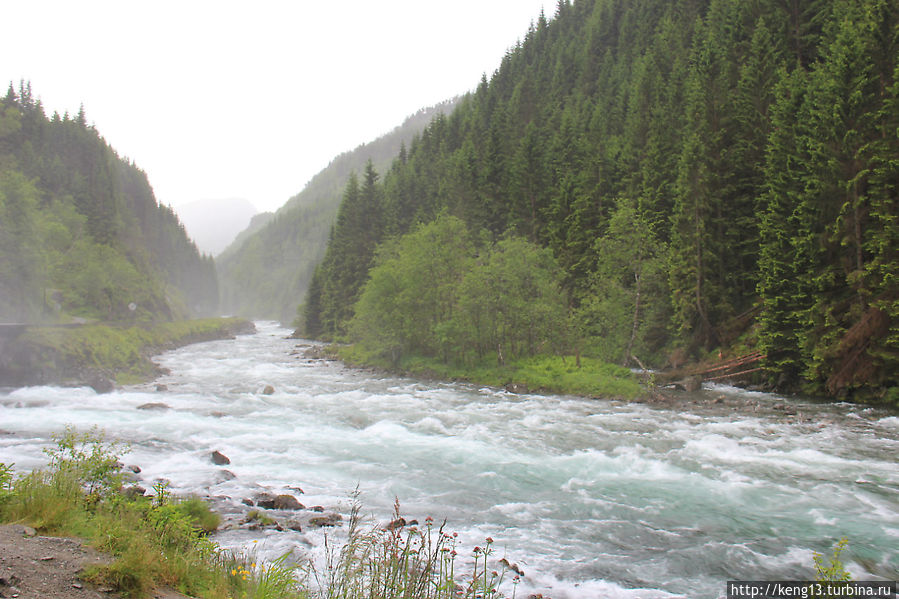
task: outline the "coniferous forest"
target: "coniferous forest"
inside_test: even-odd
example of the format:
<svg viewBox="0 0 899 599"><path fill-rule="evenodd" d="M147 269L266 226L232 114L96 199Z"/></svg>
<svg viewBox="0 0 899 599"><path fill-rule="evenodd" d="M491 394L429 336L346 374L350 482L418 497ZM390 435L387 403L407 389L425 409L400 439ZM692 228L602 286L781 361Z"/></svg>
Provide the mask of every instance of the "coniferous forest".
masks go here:
<svg viewBox="0 0 899 599"><path fill-rule="evenodd" d="M449 116L438 116L383 173L370 166L348 181L325 258L315 273L303 309L306 335L352 340L395 362L414 354L466 365L543 353L593 356L628 365L634 357L656 367L757 349L767 356L754 380L773 388L896 403L899 390L899 4L890 0L574 0L559 0L552 17L542 15L499 65Z"/></svg>
<svg viewBox="0 0 899 599"><path fill-rule="evenodd" d="M295 318L298 301L306 292L317 264L322 260L328 241L328 233L335 219L341 196L341 191L350 173L363 167L368 159L382 168L389 166L393 158L415 134L421 131L436 113L450 113L455 103L451 100L419 111L389 133L334 158L328 166L312 178L305 188L255 229L252 225L215 259L220 281L222 310L257 318L271 318L289 322Z"/></svg>
<svg viewBox="0 0 899 599"><path fill-rule="evenodd" d="M55 323L74 319L122 322L170 320L217 311L218 287L213 258L201 255L172 210L157 203L144 172L115 153L87 120L83 109L75 116L54 114L49 119L28 84L23 82L16 90L12 84L0 104L0 322Z"/></svg>

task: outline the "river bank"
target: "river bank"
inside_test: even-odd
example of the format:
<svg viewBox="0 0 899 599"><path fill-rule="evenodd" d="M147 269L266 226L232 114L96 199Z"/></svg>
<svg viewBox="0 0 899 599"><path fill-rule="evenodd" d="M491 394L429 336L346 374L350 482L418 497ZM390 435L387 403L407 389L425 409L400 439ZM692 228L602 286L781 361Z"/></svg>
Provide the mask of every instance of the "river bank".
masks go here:
<svg viewBox="0 0 899 599"><path fill-rule="evenodd" d="M257 334L182 347L154 358L168 372L151 383L123 386L104 396L88 388L30 387L0 392L0 460L23 472L43 467L53 434L71 425L82 431L97 426L132 446L125 463L141 465L143 480L169 479L171 493L226 498L234 508L260 491L282 494L299 485L305 493L294 495L305 506L321 505L346 515L349 494L358 486L366 515L383 526L393 518L393 501L399 498L406 519L447 521L457 537L459 555L470 561L472 548L493 537L498 553L525 570L516 596L541 593L558 599L681 597L712 599L722 594L724 579L813 579L813 552L828 553L839 538L849 538L846 560L856 577L893 575L899 568L895 539L899 532L899 473L895 468L899 423L895 415L868 407L747 391L723 385L705 385L697 392L674 391L672 401L613 400L520 393L469 383L430 382L364 371L304 355L311 343L287 339L290 330L260 321ZM239 552L252 548L267 562L300 545L322 559L325 530L331 542L349 528L344 526L316 530L236 529L215 535L222 548ZM215 449L232 461L223 468L209 459ZM222 468L236 475L225 481Z"/></svg>
<svg viewBox="0 0 899 599"><path fill-rule="evenodd" d="M254 323L240 318L211 318L205 319L124 326L100 324L93 324L74 327L52 326L26 327L14 337L3 339L3 350L0 354L0 387L18 387L34 385L89 386L98 391L107 392L117 385L132 384L153 379L163 372L151 359L155 355L193 343L230 338L255 331Z"/></svg>

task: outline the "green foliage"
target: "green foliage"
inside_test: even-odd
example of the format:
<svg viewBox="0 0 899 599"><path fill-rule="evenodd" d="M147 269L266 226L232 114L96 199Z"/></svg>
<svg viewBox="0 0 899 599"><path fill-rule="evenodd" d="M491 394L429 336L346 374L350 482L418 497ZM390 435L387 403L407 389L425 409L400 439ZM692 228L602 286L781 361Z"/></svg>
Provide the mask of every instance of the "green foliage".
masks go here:
<svg viewBox="0 0 899 599"><path fill-rule="evenodd" d="M369 350L379 353L396 365L404 355L421 355L461 363L481 360L488 355L494 356L498 363L560 348L565 344L565 307L556 277L557 266L550 252L519 238L508 238L481 248L478 253L465 224L458 218L442 215L434 221L380 248L377 263L363 289L350 325L351 337Z"/></svg>
<svg viewBox="0 0 899 599"><path fill-rule="evenodd" d="M328 166L313 177L302 191L293 197L266 222L247 235L242 234L216 260L222 287L222 307L224 311L256 318L274 318L286 323L293 319L297 305L308 291L316 267L324 257L331 229L335 222L343 191L351 173L362 173L369 159L377 172L386 172L396 158L436 113L452 111L455 101L449 101L417 112L388 134L334 158Z"/></svg>
<svg viewBox="0 0 899 599"><path fill-rule="evenodd" d="M813 557L816 574L816 580L822 582L841 582L851 580L851 575L845 568L844 564L840 559L840 554L845 550L848 545L848 538L842 538L834 547L831 555L825 560L824 556L816 552Z"/></svg>
<svg viewBox="0 0 899 599"><path fill-rule="evenodd" d="M83 382L84 371L96 372L117 380L121 384L143 381L156 375L159 369L149 358L160 350L194 342L228 337L250 325L246 321L236 318L212 318L206 319L160 323L151 325L123 327L92 325L73 327L48 327L30 328L17 338L15 356L8 365L13 384L33 384L50 380ZM34 373L40 373L44 379L34 379Z"/></svg>
<svg viewBox="0 0 899 599"><path fill-rule="evenodd" d="M4 504L10 500L13 496L14 481L13 464L8 465L4 463L0 463L0 514L2 514Z"/></svg>
<svg viewBox="0 0 899 599"><path fill-rule="evenodd" d="M899 239L896 235L899 180L899 82L899 7L886 0L745 3L728 0L683 3L586 0L561 7L552 20L541 19L451 115L434 119L377 185L382 218L367 221L368 230L338 218L317 282L318 293L306 301L307 334L343 335L372 262L370 248L358 252L347 240L396 238L445 213L463 220L469 231L487 230L492 242L514 234L553 251L565 303L573 312L567 335L573 349L624 362L636 351L661 367L665 349L683 348L691 358L732 343L758 319L769 383L837 396L878 397L899 383ZM483 318L511 318L482 296ZM496 340L490 340L465 360L497 351ZM460 295L482 291L493 279L483 277ZM450 354L469 351L463 344L446 336Z"/></svg>
<svg viewBox="0 0 899 599"><path fill-rule="evenodd" d="M151 320L211 312L217 308L218 290L214 264L199 253L170 208L158 205L145 175L133 164L119 158L84 118L47 118L27 85L23 83L17 92L12 88L0 102L0 299L0 320L33 322L42 321L64 321L72 315L107 320Z"/></svg>
<svg viewBox="0 0 899 599"><path fill-rule="evenodd" d="M670 316L664 245L653 235L651 225L638 211L634 202L620 199L604 235L596 241L597 264L588 293L573 316L580 334L588 345L586 352L608 361L629 365L633 355L652 356L658 351L667 335L667 323Z"/></svg>
<svg viewBox="0 0 899 599"><path fill-rule="evenodd" d="M64 479L73 478L85 489L89 500L97 500L115 493L120 487L122 482L119 458L123 452L127 454L128 448L115 440L107 442L103 433L96 427L87 432L80 433L72 427L67 427L64 433L52 436L56 446L43 450L49 459L49 468L52 474Z"/></svg>

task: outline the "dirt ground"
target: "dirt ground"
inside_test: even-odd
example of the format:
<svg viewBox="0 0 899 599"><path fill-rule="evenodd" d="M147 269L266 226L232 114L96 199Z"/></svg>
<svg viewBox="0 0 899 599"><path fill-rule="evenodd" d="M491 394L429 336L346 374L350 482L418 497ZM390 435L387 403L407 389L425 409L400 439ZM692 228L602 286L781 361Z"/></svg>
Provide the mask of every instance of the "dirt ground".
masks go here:
<svg viewBox="0 0 899 599"><path fill-rule="evenodd" d="M78 579L78 573L88 566L108 562L109 558L87 546L77 539L35 535L33 529L20 525L0 525L0 598L7 599L114 599L120 596L107 589L94 587ZM168 589L161 589L150 595L156 599L188 599L182 595Z"/></svg>

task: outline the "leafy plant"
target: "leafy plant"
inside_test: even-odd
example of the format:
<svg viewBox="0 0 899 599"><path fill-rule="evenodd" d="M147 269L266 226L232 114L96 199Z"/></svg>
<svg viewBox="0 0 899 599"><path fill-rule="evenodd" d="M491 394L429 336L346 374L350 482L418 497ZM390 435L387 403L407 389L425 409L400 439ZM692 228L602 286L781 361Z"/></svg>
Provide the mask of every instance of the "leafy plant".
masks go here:
<svg viewBox="0 0 899 599"><path fill-rule="evenodd" d="M834 547L831 555L825 560L824 556L816 552L813 556L814 564L816 572L816 580L822 582L842 582L851 580L851 575L846 569L844 564L840 559L840 554L848 547L848 539L844 537L838 541Z"/></svg>

